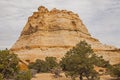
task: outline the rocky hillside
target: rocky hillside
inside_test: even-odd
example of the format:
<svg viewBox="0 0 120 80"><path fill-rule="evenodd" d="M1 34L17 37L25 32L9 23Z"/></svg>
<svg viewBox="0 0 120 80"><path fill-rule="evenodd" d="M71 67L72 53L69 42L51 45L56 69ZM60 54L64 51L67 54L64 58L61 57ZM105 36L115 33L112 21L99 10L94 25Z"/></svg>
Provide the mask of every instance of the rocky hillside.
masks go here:
<svg viewBox="0 0 120 80"><path fill-rule="evenodd" d="M12 45L11 51L19 55L20 58L24 61L28 60L33 61L36 59L43 59L47 56L53 56L58 58L59 59L64 56L64 55L68 50L74 46L79 42L82 40L85 40L90 44L97 55L102 55L106 60L110 60L110 63L113 64L120 63L120 49L116 49L118 48L112 46L104 45L98 40L92 37L83 23L80 19L78 15L70 11L62 10L55 9L55 8L49 11L48 9L42 6L41 5L38 9L38 11L33 13L33 15L28 18L28 21L25 26L19 38L13 46Z"/></svg>

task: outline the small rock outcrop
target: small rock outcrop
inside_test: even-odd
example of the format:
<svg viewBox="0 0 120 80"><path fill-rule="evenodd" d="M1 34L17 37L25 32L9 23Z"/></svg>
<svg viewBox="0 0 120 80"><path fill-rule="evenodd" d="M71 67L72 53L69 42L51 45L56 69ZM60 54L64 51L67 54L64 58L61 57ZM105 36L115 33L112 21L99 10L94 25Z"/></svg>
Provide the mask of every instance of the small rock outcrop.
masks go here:
<svg viewBox="0 0 120 80"><path fill-rule="evenodd" d="M55 9L55 8L49 11L48 9L43 6L38 7L38 11L33 13L33 15L28 18L28 21L25 26L19 38L13 46L12 45L11 51L12 51L17 54L21 59L22 60L27 61L25 60L29 60L33 61L39 58L39 59L43 59L47 56L53 56L58 58L59 59L64 56L64 55L67 51L73 47L79 42L83 40L87 41L90 44L97 55L102 55L105 60L109 60L111 64L113 64L120 63L120 49L118 49L115 47L101 44L99 40L92 37L83 23L80 19L78 15L70 11L62 10Z"/></svg>

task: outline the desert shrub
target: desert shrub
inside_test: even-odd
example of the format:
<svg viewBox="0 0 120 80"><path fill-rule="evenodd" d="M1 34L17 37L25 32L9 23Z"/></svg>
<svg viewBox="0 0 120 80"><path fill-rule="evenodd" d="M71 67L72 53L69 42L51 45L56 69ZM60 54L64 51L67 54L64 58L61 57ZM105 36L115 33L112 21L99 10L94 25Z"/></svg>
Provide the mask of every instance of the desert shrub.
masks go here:
<svg viewBox="0 0 120 80"><path fill-rule="evenodd" d="M45 60L42 60L38 59L34 62L32 62L28 65L29 69L32 69L37 70L37 73L44 72L48 72L59 64L56 62L56 58L54 57L46 57Z"/></svg>
<svg viewBox="0 0 120 80"><path fill-rule="evenodd" d="M14 80L31 80L32 76L31 72L29 71L31 70L26 70L28 71L20 71L16 76Z"/></svg>
<svg viewBox="0 0 120 80"><path fill-rule="evenodd" d="M45 60L47 64L48 68L48 70L50 70L57 67L58 65L59 64L55 61L57 61L56 57L46 57Z"/></svg>
<svg viewBox="0 0 120 80"><path fill-rule="evenodd" d="M107 62L101 57L96 56L91 48L91 46L84 41L81 41L81 42L76 45L76 46L71 49L66 53L65 57L63 57L60 63L60 64L62 68L65 72L65 73L67 76L71 76L72 79L75 80L76 77L79 77L79 80L83 80L83 77L86 77L87 79L88 80L99 80L99 76L98 71L97 73L94 69L95 64L97 66L103 67L107 67L109 64L109 62Z"/></svg>
<svg viewBox="0 0 120 80"><path fill-rule="evenodd" d="M12 77L19 72L19 67L18 62L19 64L19 59L18 59L16 54L10 53L9 50L1 50L0 53L0 74L2 74L3 78L7 78L5 79L10 78Z"/></svg>
<svg viewBox="0 0 120 80"><path fill-rule="evenodd" d="M33 69L37 70L37 73L43 72L47 72L48 71L48 67L46 62L43 60L38 59L34 62L32 62L28 65L29 69Z"/></svg>
<svg viewBox="0 0 120 80"><path fill-rule="evenodd" d="M55 68L51 69L51 73L53 73L55 78L61 77L60 72L61 74L62 70L59 66L57 67L53 67Z"/></svg>
<svg viewBox="0 0 120 80"><path fill-rule="evenodd" d="M30 71L32 75L33 78L37 72L38 71L34 69L30 69Z"/></svg>
<svg viewBox="0 0 120 80"><path fill-rule="evenodd" d="M0 74L0 80L3 80L3 76L4 75Z"/></svg>
<svg viewBox="0 0 120 80"><path fill-rule="evenodd" d="M114 65L108 68L108 72L109 72L111 76L115 77L120 78L120 64L115 64L117 65Z"/></svg>

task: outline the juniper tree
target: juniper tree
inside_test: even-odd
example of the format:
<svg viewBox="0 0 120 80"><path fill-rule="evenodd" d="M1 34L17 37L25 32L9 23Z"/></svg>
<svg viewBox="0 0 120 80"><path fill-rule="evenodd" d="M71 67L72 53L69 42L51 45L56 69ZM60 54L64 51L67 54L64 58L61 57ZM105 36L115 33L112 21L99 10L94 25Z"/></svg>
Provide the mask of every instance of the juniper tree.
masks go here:
<svg viewBox="0 0 120 80"><path fill-rule="evenodd" d="M94 53L90 45L88 44L86 43L88 42L82 41L81 42L76 45L76 46L71 49L66 53L65 57L63 57L60 63L61 66L64 71L65 71L66 75L68 75L72 77L74 79L79 76L79 79L82 80L83 80L83 77L85 77L89 80L99 80L98 74L99 73L94 70L94 65L96 65L100 66L99 65L104 67L106 64L110 64L103 60L102 57L97 57ZM101 61L101 64L98 65L99 60Z"/></svg>

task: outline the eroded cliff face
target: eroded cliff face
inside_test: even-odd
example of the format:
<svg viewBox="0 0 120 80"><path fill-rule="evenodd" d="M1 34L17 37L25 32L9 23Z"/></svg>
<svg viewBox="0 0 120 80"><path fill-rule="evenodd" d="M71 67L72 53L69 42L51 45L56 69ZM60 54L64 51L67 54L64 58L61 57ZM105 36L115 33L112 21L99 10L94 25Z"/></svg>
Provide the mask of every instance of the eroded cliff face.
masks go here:
<svg viewBox="0 0 120 80"><path fill-rule="evenodd" d="M74 46L78 43L83 40L85 40L90 44L97 55L102 55L106 60L110 60L111 64L115 64L120 62L120 50L114 47L106 45L101 44L98 40L92 37L83 23L80 19L78 15L70 11L63 10L53 9L50 11L46 8L42 6L41 5L38 9L38 12L34 12L33 15L28 18L28 21L25 26L19 38L13 46L12 45L11 51L12 51L17 54L23 60L29 60L33 61L37 59L43 59L47 56L53 56L58 58L59 59L64 56L65 53Z"/></svg>

